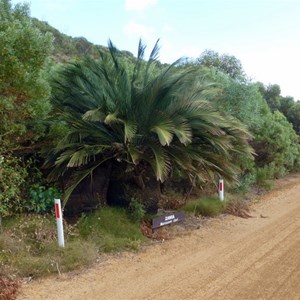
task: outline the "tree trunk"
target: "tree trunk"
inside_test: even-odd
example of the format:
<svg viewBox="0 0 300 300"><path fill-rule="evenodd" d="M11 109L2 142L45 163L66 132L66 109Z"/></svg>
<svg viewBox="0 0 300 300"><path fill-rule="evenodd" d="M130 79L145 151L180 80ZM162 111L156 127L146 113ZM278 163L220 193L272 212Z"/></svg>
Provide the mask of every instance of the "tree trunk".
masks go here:
<svg viewBox="0 0 300 300"><path fill-rule="evenodd" d="M133 197L139 199L144 206L147 213L156 214L158 209L158 205L160 198L161 193L160 189L160 185L154 176L152 169L143 167L139 172L135 171L134 174L126 173L126 165L117 164L113 166L110 182L107 195L107 204L112 205L127 207Z"/></svg>
<svg viewBox="0 0 300 300"><path fill-rule="evenodd" d="M78 214L82 212L95 210L99 207L103 207L106 203L108 189L110 178L111 169L111 165L109 164L106 166L97 168L94 172L92 177L85 178L74 191L70 197L65 207L64 212L66 216L72 216Z"/></svg>

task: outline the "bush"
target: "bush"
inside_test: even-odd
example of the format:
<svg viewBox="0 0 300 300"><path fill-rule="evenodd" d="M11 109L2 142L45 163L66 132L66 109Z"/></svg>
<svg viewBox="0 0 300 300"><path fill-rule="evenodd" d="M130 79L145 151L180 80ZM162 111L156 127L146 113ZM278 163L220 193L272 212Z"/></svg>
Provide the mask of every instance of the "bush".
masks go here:
<svg viewBox="0 0 300 300"><path fill-rule="evenodd" d="M58 190L56 188L52 187L47 188L38 184L31 186L29 193L29 200L24 204L24 208L29 212L39 213L43 213L50 212L54 205L54 199L56 198L60 198L60 194Z"/></svg>
<svg viewBox="0 0 300 300"><path fill-rule="evenodd" d="M244 175L239 178L239 184L235 187L234 191L238 193L245 194L248 192L255 183L256 181L256 177L255 170L251 170L250 172Z"/></svg>
<svg viewBox="0 0 300 300"><path fill-rule="evenodd" d="M16 158L10 155L2 156L0 154L0 215L4 216L9 215L17 211L21 211L22 207L21 198L22 200L22 189L27 177L27 173L26 169L21 166L20 161Z"/></svg>
<svg viewBox="0 0 300 300"><path fill-rule="evenodd" d="M137 198L132 198L130 203L129 206L129 214L131 219L135 222L140 223L144 217L146 212L143 204L136 199Z"/></svg>
<svg viewBox="0 0 300 300"><path fill-rule="evenodd" d="M208 198L205 198L194 201L192 201L186 204L183 208L184 211L193 213L197 216L200 215L204 216L213 217L219 215L223 211L225 206L223 202L216 198L212 197Z"/></svg>
<svg viewBox="0 0 300 300"><path fill-rule="evenodd" d="M270 180L274 178L274 168L271 166L267 166L263 168L257 168L256 173L256 182L255 182L258 188L258 193L261 189L270 190L272 187L272 180Z"/></svg>

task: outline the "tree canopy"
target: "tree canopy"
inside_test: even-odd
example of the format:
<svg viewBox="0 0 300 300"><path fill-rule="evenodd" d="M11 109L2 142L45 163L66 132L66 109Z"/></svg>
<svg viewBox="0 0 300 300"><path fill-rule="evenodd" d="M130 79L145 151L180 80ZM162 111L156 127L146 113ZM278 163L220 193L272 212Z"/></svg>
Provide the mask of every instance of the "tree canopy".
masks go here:
<svg viewBox="0 0 300 300"><path fill-rule="evenodd" d="M210 68L213 68L226 74L230 77L237 80L243 80L245 77L245 73L242 66L241 62L236 57L231 55L225 54L220 55L218 52L211 50L206 50L198 57L197 62L201 65L203 65Z"/></svg>

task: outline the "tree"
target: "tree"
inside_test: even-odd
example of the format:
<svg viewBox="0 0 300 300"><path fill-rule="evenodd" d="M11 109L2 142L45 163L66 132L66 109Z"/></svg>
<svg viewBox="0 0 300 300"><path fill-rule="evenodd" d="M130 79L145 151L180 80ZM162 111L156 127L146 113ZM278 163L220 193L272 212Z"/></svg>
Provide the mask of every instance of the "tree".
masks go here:
<svg viewBox="0 0 300 300"><path fill-rule="evenodd" d="M299 136L300 132L300 104L299 102L295 102L288 110L287 113L287 117L288 119L293 125L294 130L298 133Z"/></svg>
<svg viewBox="0 0 300 300"><path fill-rule="evenodd" d="M254 129L255 140L253 142L253 146L256 152L256 166L260 168L269 168L273 177L279 177L299 168L299 155L300 153L299 138L286 118L281 112L277 111L273 113L268 113L264 116L262 125Z"/></svg>
<svg viewBox="0 0 300 300"><path fill-rule="evenodd" d="M212 50L207 50L202 53L198 59L198 63L201 65L211 68L213 68L226 74L230 77L237 80L242 80L242 82L245 78L245 75L241 62L235 57L231 55L224 54L220 55L219 53Z"/></svg>
<svg viewBox="0 0 300 300"><path fill-rule="evenodd" d="M265 86L261 83L258 83L259 87L259 89L261 93L265 99L272 112L277 111L275 110L280 110L281 102L281 90L279 85L277 84L271 84L267 86Z"/></svg>
<svg viewBox="0 0 300 300"><path fill-rule="evenodd" d="M268 106L260 93L257 85L250 82L240 82L235 80L224 74L216 73L213 76L213 80L218 84L219 88L218 95L213 97L211 100L214 104L227 114L231 115L247 125L250 130L255 127L259 126L263 121L263 115L269 110Z"/></svg>
<svg viewBox="0 0 300 300"><path fill-rule="evenodd" d="M34 122L37 119L44 119L50 109L50 105L48 99L50 92L49 84L43 79L43 70L47 58L51 50L51 45L52 39L50 34L41 35L39 30L33 26L29 17L29 9L27 5L17 5L13 8L10 0L0 0L0 113L1 117L0 132L0 144L8 149L13 149L18 148L22 145L28 146L33 141L37 140L42 133L43 129L41 125Z"/></svg>
<svg viewBox="0 0 300 300"><path fill-rule="evenodd" d="M288 116L288 111L294 106L295 102L293 97L288 96L286 97L281 97L280 104L280 111L287 117L290 122L291 122L291 121Z"/></svg>
<svg viewBox="0 0 300 300"><path fill-rule="evenodd" d="M234 118L220 114L207 102L203 100L203 92L212 86L202 80L196 68L177 69L175 63L153 75L150 71L155 65L159 46L155 45L145 68L142 69L145 46L140 42L133 74L127 71L126 65L122 64L122 55L110 41L108 54L103 54L99 61L88 59L70 64L61 72L53 84L53 94L52 101L57 118L63 119L71 130L49 155L47 165L54 168L50 177L55 180L67 172L71 173L71 183L64 196L65 201L83 179L93 174L96 169L104 164L111 164L123 178L134 178L136 185L143 191L142 195L152 195L145 192L149 186L154 194L154 182L167 180L174 168L178 168L189 177L203 180L218 176L234 181L239 169L238 163L234 160L237 154L242 153L246 156L251 156L251 149L248 144L248 133L244 126ZM145 203L148 210L153 204Z"/></svg>
<svg viewBox="0 0 300 300"><path fill-rule="evenodd" d="M24 186L30 182L30 178L27 174L26 164L23 159L23 153L32 152L36 145L36 141L43 135L45 127L42 123L42 121L50 110L49 96L50 92L50 87L44 78L43 73L44 67L48 56L51 50L51 45L52 39L50 35L41 35L39 30L33 26L29 17L29 6L17 4L14 8L9 0L0 0L0 117L1 121L0 126L0 214L4 215L12 212L16 209L22 207Z"/></svg>

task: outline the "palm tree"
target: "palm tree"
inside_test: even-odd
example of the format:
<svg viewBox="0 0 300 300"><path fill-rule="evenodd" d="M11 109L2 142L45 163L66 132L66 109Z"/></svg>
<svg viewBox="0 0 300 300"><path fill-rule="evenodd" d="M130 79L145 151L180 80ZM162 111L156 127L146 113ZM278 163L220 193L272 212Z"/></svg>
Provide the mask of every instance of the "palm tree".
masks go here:
<svg viewBox="0 0 300 300"><path fill-rule="evenodd" d="M49 155L47 164L53 168L50 177L54 180L68 172L71 174L71 182L64 195L64 201L68 198L81 181L92 175L95 170L101 166L111 164L125 177L133 176L139 188L145 190L154 179L162 182L170 176L172 168L177 168L189 178L203 180L218 176L234 181L239 170L236 157L241 154L251 157L251 150L247 141L249 137L246 128L234 118L223 115L205 101L205 94L213 89L213 85L206 80L205 73L193 67L178 68L180 60L160 70L156 68L159 47L156 43L147 62L144 58L145 47L140 40L137 58L133 69L124 62L123 55L110 41L108 45L108 53L104 53L98 61L88 58L81 62L73 62L60 72L58 78L54 81L52 102L57 116L65 122L69 128L69 132ZM145 203L148 208L153 204Z"/></svg>

